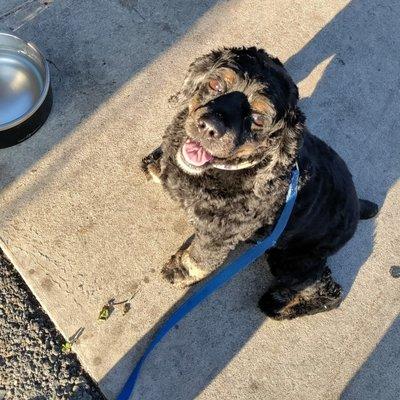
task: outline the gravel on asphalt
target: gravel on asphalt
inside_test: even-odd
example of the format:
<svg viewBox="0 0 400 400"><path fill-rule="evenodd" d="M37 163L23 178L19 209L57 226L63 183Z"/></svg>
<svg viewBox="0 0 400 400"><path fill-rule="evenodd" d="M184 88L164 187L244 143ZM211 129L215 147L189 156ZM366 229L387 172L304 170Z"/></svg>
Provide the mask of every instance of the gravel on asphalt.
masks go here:
<svg viewBox="0 0 400 400"><path fill-rule="evenodd" d="M62 346L65 340L43 310L18 273L0 250L0 400L50 400L54 399L91 400L101 400L105 399L91 378L83 371L75 354L62 352Z"/></svg>

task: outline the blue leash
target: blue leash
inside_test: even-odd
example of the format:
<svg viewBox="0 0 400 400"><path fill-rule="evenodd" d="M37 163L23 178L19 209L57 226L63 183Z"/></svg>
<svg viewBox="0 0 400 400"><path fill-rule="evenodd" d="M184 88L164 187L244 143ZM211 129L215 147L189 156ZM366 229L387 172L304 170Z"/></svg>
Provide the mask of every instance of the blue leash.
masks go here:
<svg viewBox="0 0 400 400"><path fill-rule="evenodd" d="M299 169L297 163L292 170L290 184L286 198L286 203L277 223L272 232L268 237L260 241L241 255L235 260L221 269L209 280L195 292L181 305L176 310L164 323L155 335L129 377L117 399L118 400L129 400L132 394L142 366L150 353L167 333L183 318L199 304L211 294L230 280L235 275L257 259L269 249L274 246L286 227L294 206L297 195L297 190L299 175Z"/></svg>

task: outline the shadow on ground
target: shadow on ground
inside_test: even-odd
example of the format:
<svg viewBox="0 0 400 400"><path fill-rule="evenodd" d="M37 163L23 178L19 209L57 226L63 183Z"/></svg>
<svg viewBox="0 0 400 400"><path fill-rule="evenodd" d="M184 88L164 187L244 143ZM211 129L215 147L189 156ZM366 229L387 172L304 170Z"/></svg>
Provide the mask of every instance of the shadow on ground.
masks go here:
<svg viewBox="0 0 400 400"><path fill-rule="evenodd" d="M354 377L350 381L344 390L340 398L342 400L377 400L375 399L386 400L396 399L399 397L400 389L400 316L398 316L388 330L376 347Z"/></svg>
<svg viewBox="0 0 400 400"><path fill-rule="evenodd" d="M181 38L205 12L215 4L217 0L196 1L174 0L169 1L157 0L142 2L139 7L137 0L113 0L107 1L95 0L88 2L61 1L47 2L34 0L25 2L13 2L9 6L2 5L0 16L0 30L16 34L28 40L34 41L44 53L50 62L54 99L53 109L49 119L33 139L11 148L0 151L15 155L15 165L2 164L0 155L0 191L20 176L34 168L34 164L65 139L102 104L108 100L117 90ZM15 215L17 210L27 204L52 179L55 172L62 169L81 144L78 140L50 167L44 175L12 202L9 213ZM92 131L93 140L97 133Z"/></svg>
<svg viewBox="0 0 400 400"><path fill-rule="evenodd" d="M400 50L400 41L397 34L400 5L396 2L381 4L371 0L351 2L303 48L286 62L286 66L297 82L301 81L323 62L327 63L324 73L311 95L301 101L301 106L307 116L311 131L325 140L336 149L350 166L360 197L370 199L382 205L388 191L397 180L400 169L399 159L397 155L400 128L396 108L399 103L399 61L392 57ZM262 263L257 263L191 313L168 338L168 344L161 343L143 370L134 398L147 399L164 399L169 398L190 400L196 398L241 349L266 319L256 308L257 301L267 285ZM337 255L330 260L334 275L348 293L361 267L371 254L373 247L374 221L362 222L354 239ZM121 375L126 376L142 352L151 334L150 332L122 358L100 383L102 387L111 387L113 382L121 382ZM388 343L394 340L398 325L398 319L369 360L349 384L342 398L355 398L347 395L359 390L365 376L378 372L376 351L388 351ZM243 292L243 287L252 288L247 292Z"/></svg>

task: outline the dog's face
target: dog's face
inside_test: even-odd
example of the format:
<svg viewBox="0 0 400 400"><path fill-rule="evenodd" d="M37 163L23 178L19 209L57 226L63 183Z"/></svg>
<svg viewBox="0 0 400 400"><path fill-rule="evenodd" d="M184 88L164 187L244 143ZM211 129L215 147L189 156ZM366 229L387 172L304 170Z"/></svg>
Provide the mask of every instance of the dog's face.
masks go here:
<svg viewBox="0 0 400 400"><path fill-rule="evenodd" d="M303 116L296 106L298 98L298 90L278 59L271 57L262 50L254 48L233 48L213 52L198 59L191 65L181 91L178 95L188 108L187 118L185 122L185 136L181 138L176 157L179 167L189 174L198 175L213 168L232 170L248 168L273 155L285 140L285 132L304 122Z"/></svg>

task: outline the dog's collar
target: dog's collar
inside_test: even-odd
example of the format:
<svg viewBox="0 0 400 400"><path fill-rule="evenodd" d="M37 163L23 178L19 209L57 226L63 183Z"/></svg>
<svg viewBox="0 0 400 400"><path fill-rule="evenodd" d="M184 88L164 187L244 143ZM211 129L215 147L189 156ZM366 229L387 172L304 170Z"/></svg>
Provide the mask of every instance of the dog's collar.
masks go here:
<svg viewBox="0 0 400 400"><path fill-rule="evenodd" d="M240 170L250 168L258 164L264 160L255 160L253 161L244 161L240 163L235 165L223 164L211 164L212 167L217 169L233 171L231 170Z"/></svg>

